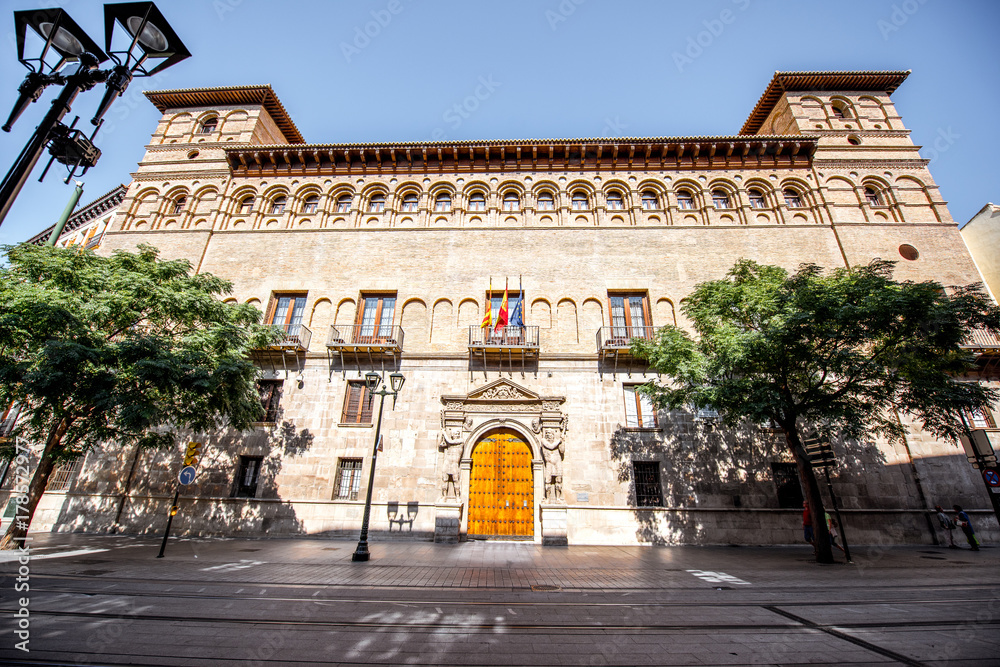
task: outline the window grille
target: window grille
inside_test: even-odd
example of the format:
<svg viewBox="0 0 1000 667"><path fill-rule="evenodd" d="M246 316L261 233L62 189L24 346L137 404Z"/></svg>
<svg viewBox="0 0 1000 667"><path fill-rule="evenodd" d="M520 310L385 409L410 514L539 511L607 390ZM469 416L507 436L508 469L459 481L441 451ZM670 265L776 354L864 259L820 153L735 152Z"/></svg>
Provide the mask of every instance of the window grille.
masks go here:
<svg viewBox="0 0 1000 667"><path fill-rule="evenodd" d="M69 490L71 486L82 467L82 464L85 457L81 456L71 461L63 463L56 467L50 475L46 488L47 491L60 491Z"/></svg>
<svg viewBox="0 0 1000 667"><path fill-rule="evenodd" d="M796 464L789 462L772 462L771 465L774 482L776 486L778 504L780 508L801 509L803 505L803 497Z"/></svg>
<svg viewBox="0 0 1000 667"><path fill-rule="evenodd" d="M240 456L235 488L234 497L254 498L256 495L262 461L263 457L255 456Z"/></svg>
<svg viewBox="0 0 1000 667"><path fill-rule="evenodd" d="M357 500L359 492L362 469L362 459L340 459L338 466L336 481L333 500Z"/></svg>
<svg viewBox="0 0 1000 667"><path fill-rule="evenodd" d="M635 485L636 505L640 507L663 507L663 501L659 462L645 462L633 461L633 472Z"/></svg>

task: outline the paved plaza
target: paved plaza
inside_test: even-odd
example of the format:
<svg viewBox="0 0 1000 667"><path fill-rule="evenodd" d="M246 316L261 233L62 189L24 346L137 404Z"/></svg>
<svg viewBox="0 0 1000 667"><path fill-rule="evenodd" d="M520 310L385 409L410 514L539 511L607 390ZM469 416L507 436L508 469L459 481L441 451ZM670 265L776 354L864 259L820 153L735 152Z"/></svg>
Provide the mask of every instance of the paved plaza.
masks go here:
<svg viewBox="0 0 1000 667"><path fill-rule="evenodd" d="M985 547L979 552L932 547L855 547L853 564L816 565L808 547L543 547L526 543L469 542L456 545L373 541L369 563L351 563L354 541L315 539L173 539L163 560L155 558L160 540L150 537L65 535L34 535L28 564L30 592L15 592L20 565L9 552L1 554L2 610L9 628L25 617L20 597L27 597L29 653L17 649L16 627L1 633L0 663L59 665L780 665L1000 665L1000 549Z"/></svg>

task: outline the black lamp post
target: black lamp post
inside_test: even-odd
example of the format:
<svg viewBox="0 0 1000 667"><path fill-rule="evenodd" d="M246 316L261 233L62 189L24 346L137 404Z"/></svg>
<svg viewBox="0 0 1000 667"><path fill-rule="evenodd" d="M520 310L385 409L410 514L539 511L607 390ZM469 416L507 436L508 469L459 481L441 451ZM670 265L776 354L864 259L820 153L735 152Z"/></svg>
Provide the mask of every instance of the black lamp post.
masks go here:
<svg viewBox="0 0 1000 667"><path fill-rule="evenodd" d="M355 551L352 556L352 562L369 561L370 557L367 539L377 456L381 445L380 438L381 420L386 395L393 395L394 402L406 379L401 373L395 372L390 375L390 389L383 384L381 389L377 389L382 381L382 377L379 373L369 372L365 377L370 402L372 394L381 396L376 428L371 467L361 532L359 542Z"/></svg>
<svg viewBox="0 0 1000 667"><path fill-rule="evenodd" d="M70 168L67 184L81 166L84 173L97 162L102 152L92 143L114 98L122 95L134 76L150 76L190 56L189 52L151 1L105 5L106 53L61 9L26 10L14 12L18 60L30 71L19 88L19 96L2 130L8 132L30 102L37 101L46 87L53 84L62 85L62 90L0 184L0 225L47 145L52 158ZM97 112L90 122L96 127L89 137L75 127L76 120L68 127L61 122L79 93L90 89L99 83L106 83L106 91ZM29 26L45 42L38 57L24 57L25 40ZM125 34L121 41L129 43L126 49L113 49L112 44L116 23L124 29ZM67 76L61 73L62 68L76 62L76 70ZM101 70L98 65L110 59L116 64L112 68ZM151 67L149 60L160 61ZM48 165L40 179L44 178Z"/></svg>

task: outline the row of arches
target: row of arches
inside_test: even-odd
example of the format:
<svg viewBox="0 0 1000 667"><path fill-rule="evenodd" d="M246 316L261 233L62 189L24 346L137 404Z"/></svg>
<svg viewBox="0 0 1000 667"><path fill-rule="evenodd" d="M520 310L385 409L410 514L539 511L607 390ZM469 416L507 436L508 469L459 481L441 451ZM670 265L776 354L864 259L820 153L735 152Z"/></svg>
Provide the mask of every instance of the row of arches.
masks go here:
<svg viewBox="0 0 1000 667"><path fill-rule="evenodd" d="M250 116L249 112L242 108L228 111L206 110L196 114L188 112L178 113L163 121L164 125L159 133L159 143L193 143L201 141L231 141L246 129Z"/></svg>
<svg viewBox="0 0 1000 667"><path fill-rule="evenodd" d="M403 329L405 337L404 351L429 351L459 353L465 351L470 327L479 327L482 321L485 301L481 298L466 296L429 298L413 296L397 299L392 322ZM544 352L595 352L597 330L612 324L608 319L608 295L568 296L557 297L548 295L529 297L525 302L524 325L540 327L540 346ZM343 332L358 321L359 298L353 297L336 298L308 293L302 322L312 331L310 350L316 352L324 350L332 326ZM651 326L675 325L679 323L674 299L664 296L650 298ZM258 297L249 297L242 301L263 311L267 304ZM230 298L227 302L236 303L238 299Z"/></svg>
<svg viewBox="0 0 1000 667"><path fill-rule="evenodd" d="M823 222L822 207L828 204L865 209L887 209L881 217L867 213L853 217L862 220L890 219L903 221L903 206L935 206L926 184L911 175L898 176L893 183L880 176L853 177L838 174L829 176L818 190L804 179L789 177L777 180L761 177L736 180L730 178L659 180L647 179L635 185L616 179L601 183L578 180L562 185L546 180L530 186L513 180L491 187L477 180L460 189L447 180L427 187L408 181L391 188L381 181L357 188L346 182L323 187L313 182L293 188L281 182L261 189L249 184L238 185L226 196L213 184L194 189L179 185L162 192L154 187L139 190L128 207L127 220L145 219L147 229L168 226L171 220L179 227L245 228L249 229L306 227L425 226L456 224L449 216L465 214L465 224L601 224L600 216L608 216L610 224L736 223L806 221ZM535 220L518 220L519 215L535 215Z"/></svg>

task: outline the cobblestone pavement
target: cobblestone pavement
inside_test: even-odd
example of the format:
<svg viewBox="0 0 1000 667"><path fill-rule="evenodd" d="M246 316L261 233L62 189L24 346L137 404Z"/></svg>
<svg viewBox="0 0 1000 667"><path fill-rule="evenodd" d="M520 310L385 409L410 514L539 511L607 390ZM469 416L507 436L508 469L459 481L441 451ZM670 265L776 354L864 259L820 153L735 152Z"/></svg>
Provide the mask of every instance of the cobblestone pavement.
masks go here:
<svg viewBox="0 0 1000 667"><path fill-rule="evenodd" d="M20 565L9 552L0 552L0 612L15 625L27 618L30 653L16 648L21 639L12 631L0 632L0 664L262 665L912 665L1000 665L1000 548L977 552L930 547L856 547L853 565L816 565L808 548L660 547L541 547L533 544L472 542L455 545L375 541L367 564L350 562L355 542L319 539L172 539L164 559L155 558L160 542L150 537L63 535L37 535L31 543L27 591L16 592ZM27 616L21 611L21 597L28 597Z"/></svg>

